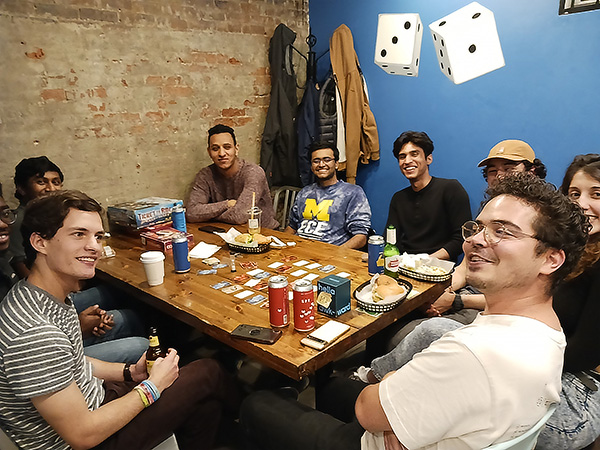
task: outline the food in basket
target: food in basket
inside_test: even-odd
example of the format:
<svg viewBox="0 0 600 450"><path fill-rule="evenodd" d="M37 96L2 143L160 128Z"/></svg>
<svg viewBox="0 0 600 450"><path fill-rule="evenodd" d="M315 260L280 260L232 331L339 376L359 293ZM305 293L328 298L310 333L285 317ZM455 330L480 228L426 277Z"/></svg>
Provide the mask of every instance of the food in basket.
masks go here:
<svg viewBox="0 0 600 450"><path fill-rule="evenodd" d="M404 269L426 275L441 276L449 274L452 268L453 264L448 262L433 258L426 254L415 254L415 255L404 253L400 258L400 266ZM444 265L450 267L441 267Z"/></svg>
<svg viewBox="0 0 600 450"><path fill-rule="evenodd" d="M449 273L441 267L432 265L423 264L415 269L415 271L423 274L430 275L445 275Z"/></svg>
<svg viewBox="0 0 600 450"><path fill-rule="evenodd" d="M372 300L376 303L386 299L387 298L392 296L395 297L402 296L406 292L406 288L398 283L397 280L386 275L380 275L373 281L372 292Z"/></svg>
<svg viewBox="0 0 600 450"><path fill-rule="evenodd" d="M271 239L259 233L252 235L247 233L243 233L235 237L236 242L244 245L261 244L265 244L269 243Z"/></svg>

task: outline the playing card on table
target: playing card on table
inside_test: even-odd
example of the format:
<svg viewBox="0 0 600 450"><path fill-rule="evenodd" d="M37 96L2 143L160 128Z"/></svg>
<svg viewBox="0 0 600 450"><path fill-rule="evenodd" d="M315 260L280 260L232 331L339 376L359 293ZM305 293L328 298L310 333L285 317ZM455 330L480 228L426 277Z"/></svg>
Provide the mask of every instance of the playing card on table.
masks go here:
<svg viewBox="0 0 600 450"><path fill-rule="evenodd" d="M218 258L214 257L212 257L208 258L202 259L202 262L208 265L212 265L220 263L220 261Z"/></svg>
<svg viewBox="0 0 600 450"><path fill-rule="evenodd" d="M266 279L261 279L257 285L253 287L256 288L254 289L261 290L266 289L268 286L268 280Z"/></svg>
<svg viewBox="0 0 600 450"><path fill-rule="evenodd" d="M288 255L290 256L283 257L282 260L284 262L289 262L293 261L297 259L297 257L293 255Z"/></svg>
<svg viewBox="0 0 600 450"><path fill-rule="evenodd" d="M259 273L253 276L256 278L261 279L266 278L272 275L268 272L264 271L260 273Z"/></svg>
<svg viewBox="0 0 600 450"><path fill-rule="evenodd" d="M299 277L308 273L307 271L300 269L291 273L290 275L297 277Z"/></svg>
<svg viewBox="0 0 600 450"><path fill-rule="evenodd" d="M266 296L265 296L261 294L257 294L245 300L247 303L252 304L257 304L265 300L266 300Z"/></svg>
<svg viewBox="0 0 600 450"><path fill-rule="evenodd" d="M314 262L316 263L312 263L306 266L305 269L312 270L317 268L321 266L321 264Z"/></svg>
<svg viewBox="0 0 600 450"><path fill-rule="evenodd" d="M295 266L303 266L309 263L309 261L305 260L300 260L302 261L298 261L292 264Z"/></svg>
<svg viewBox="0 0 600 450"><path fill-rule="evenodd" d="M248 270L255 269L258 267L256 262L252 261L241 261L243 262L239 262L240 268L241 266L244 270Z"/></svg>
<svg viewBox="0 0 600 450"><path fill-rule="evenodd" d="M197 273L199 275L217 274L217 270L215 269L208 269L206 270L198 270Z"/></svg>
<svg viewBox="0 0 600 450"><path fill-rule="evenodd" d="M253 294L253 291L249 290L245 290L245 291L235 294L234 297L238 298L243 299Z"/></svg>
<svg viewBox="0 0 600 450"><path fill-rule="evenodd" d="M318 269L321 271L325 273L328 273L334 270L335 270L336 266L332 265L327 265L320 268Z"/></svg>
<svg viewBox="0 0 600 450"><path fill-rule="evenodd" d="M244 286L253 287L254 287L260 283L260 279L251 279L244 283Z"/></svg>
<svg viewBox="0 0 600 450"><path fill-rule="evenodd" d="M222 281L210 286L214 289L216 289L218 290L231 285L231 283L227 281Z"/></svg>
<svg viewBox="0 0 600 450"><path fill-rule="evenodd" d="M233 279L235 282L242 283L250 279L250 276L247 274L242 274L235 276Z"/></svg>
<svg viewBox="0 0 600 450"><path fill-rule="evenodd" d="M269 268L276 269L284 264L283 262L275 262L267 266Z"/></svg>
<svg viewBox="0 0 600 450"><path fill-rule="evenodd" d="M286 265L281 265L274 270L279 273L284 273L292 268L292 266Z"/></svg>
<svg viewBox="0 0 600 450"><path fill-rule="evenodd" d="M218 269L228 267L228 265L223 263L217 263L219 264L215 264L211 267L214 269Z"/></svg>
<svg viewBox="0 0 600 450"><path fill-rule="evenodd" d="M239 291L243 289L242 286L236 285L231 285L233 286L229 286L222 289L222 293L223 292L227 294L231 294L235 292Z"/></svg>
<svg viewBox="0 0 600 450"><path fill-rule="evenodd" d="M259 273L263 272L263 270L258 268L247 272L248 275L253 276L254 276Z"/></svg>

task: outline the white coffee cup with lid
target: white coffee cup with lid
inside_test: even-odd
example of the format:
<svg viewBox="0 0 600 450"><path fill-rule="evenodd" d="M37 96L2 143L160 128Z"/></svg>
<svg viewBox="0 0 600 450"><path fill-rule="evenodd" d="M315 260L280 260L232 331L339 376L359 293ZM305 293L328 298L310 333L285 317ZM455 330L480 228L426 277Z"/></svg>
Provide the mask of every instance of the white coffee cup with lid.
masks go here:
<svg viewBox="0 0 600 450"><path fill-rule="evenodd" d="M162 284L164 279L164 265L165 255L159 251L151 251L143 253L140 257L140 261L143 263L149 286L156 286Z"/></svg>

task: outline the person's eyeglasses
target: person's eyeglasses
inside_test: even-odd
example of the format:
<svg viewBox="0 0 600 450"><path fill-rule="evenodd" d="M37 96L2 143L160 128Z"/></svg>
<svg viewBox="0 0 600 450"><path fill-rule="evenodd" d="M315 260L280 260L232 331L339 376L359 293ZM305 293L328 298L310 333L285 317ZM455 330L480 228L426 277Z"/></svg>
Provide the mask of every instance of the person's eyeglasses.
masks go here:
<svg viewBox="0 0 600 450"><path fill-rule="evenodd" d="M312 160L312 164L317 166L321 164L321 162L322 162L328 165L329 164L334 161L335 161L335 158L327 157L323 158L316 158Z"/></svg>
<svg viewBox="0 0 600 450"><path fill-rule="evenodd" d="M7 208L0 211L0 220L8 225L12 225L16 220L16 214L10 209Z"/></svg>
<svg viewBox="0 0 600 450"><path fill-rule="evenodd" d="M461 228L463 237L466 241L483 231L485 238L489 244L494 245L505 239L514 239L531 238L539 240L536 236L532 235L516 230L512 230L508 228L501 222L492 222L487 225L473 221L467 221Z"/></svg>

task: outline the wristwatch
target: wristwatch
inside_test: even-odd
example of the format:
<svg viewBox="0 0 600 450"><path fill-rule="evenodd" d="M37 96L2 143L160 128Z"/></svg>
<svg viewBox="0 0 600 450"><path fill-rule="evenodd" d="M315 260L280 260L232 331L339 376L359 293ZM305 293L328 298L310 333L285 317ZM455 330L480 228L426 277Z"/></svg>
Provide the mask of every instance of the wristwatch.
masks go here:
<svg viewBox="0 0 600 450"><path fill-rule="evenodd" d="M130 369L131 363L126 363L123 368L123 373L124 381L129 381L129 382L133 381L133 380Z"/></svg>
<svg viewBox="0 0 600 450"><path fill-rule="evenodd" d="M455 296L453 302L452 307L454 311L459 311L463 309L464 308L464 304L461 295L457 293L455 293Z"/></svg>

